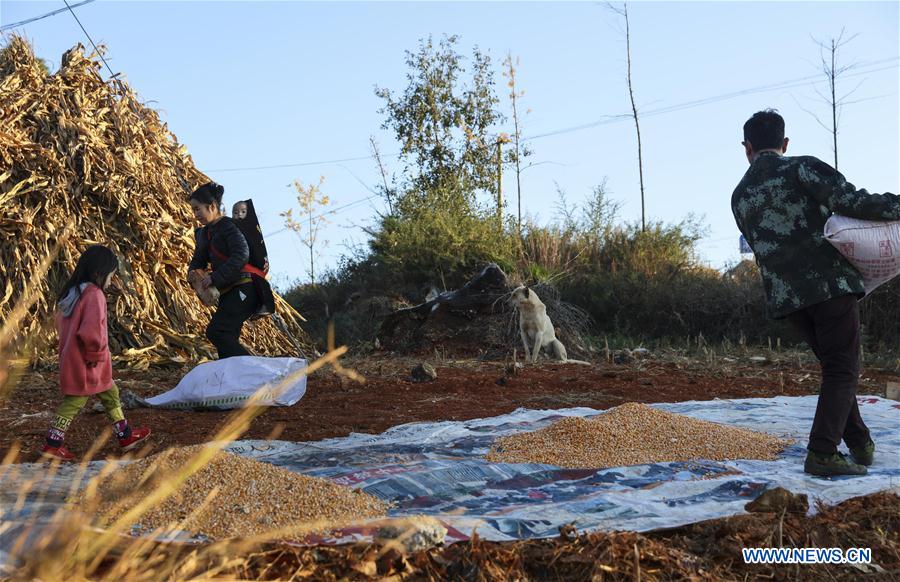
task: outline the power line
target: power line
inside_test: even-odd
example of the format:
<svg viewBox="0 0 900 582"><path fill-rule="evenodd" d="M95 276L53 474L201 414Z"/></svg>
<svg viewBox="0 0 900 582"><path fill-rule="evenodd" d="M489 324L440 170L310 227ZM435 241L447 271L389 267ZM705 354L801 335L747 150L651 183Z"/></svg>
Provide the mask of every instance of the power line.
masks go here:
<svg viewBox="0 0 900 582"><path fill-rule="evenodd" d="M103 55L75 13L72 6L69 5L68 0L63 0L70 12L92 45L96 54L100 57L110 74L110 79L113 80L114 84L121 92L123 98L127 97L124 84L118 79L119 73L114 73ZM173 171L182 188L188 192L190 191L178 168L174 163L169 163ZM142 111L139 109L135 111L141 119L145 119Z"/></svg>
<svg viewBox="0 0 900 582"><path fill-rule="evenodd" d="M745 95L767 91L792 88L814 84L820 81L809 82L819 77L819 74L724 94L712 97L690 101L649 111L644 116L663 114L708 104L723 100ZM631 114L609 115L604 120L567 128L530 137L524 139L534 139L576 131L616 122L629 118ZM291 167L374 159L373 155L368 156L323 162L312 162L265 167L242 169L265 169L279 167ZM315 216L312 220L331 215L336 214L377 197L377 193ZM894 67L884 67L876 69L861 71L849 76L856 76L896 68ZM871 66L899 60L896 56L888 59L870 62L867 66ZM731 239L733 237L722 237L717 239L705 240L701 244L710 244ZM290 229L286 227L265 236L269 238ZM217 170L220 171L238 171L243 170L239 168L230 170ZM391 154L391 156L398 156L401 154Z"/></svg>
<svg viewBox="0 0 900 582"><path fill-rule="evenodd" d="M759 93L767 91L788 89L814 85L826 81L823 79L816 81L809 81L810 77L799 79L795 82L787 82L780 84L764 87L755 88L711 98L703 99L691 102L666 107L646 112L646 115L655 115L663 113L667 113L716 102L729 98ZM853 74L845 74L844 77L851 77L869 74L886 70L895 70L895 66L891 66L859 71ZM895 61L899 58L893 58L872 62L867 66L872 66L890 61Z"/></svg>
<svg viewBox="0 0 900 582"><path fill-rule="evenodd" d="M311 218L311 220L316 220L323 217L340 213L374 198L378 197L378 194L374 194L367 197L352 202L328 211ZM67 0L63 0L69 10L94 48L113 78L117 76L111 69L95 43L72 9ZM367 156L363 157L350 158L339 160L334 160L327 162L313 162L254 168L244 168L247 169L268 169L280 167L290 167L316 165L327 163L336 163L369 159L373 158L373 156ZM273 236L289 229L287 227L268 235ZM212 171L232 171L227 169L211 170ZM391 154L388 156L397 156L400 154ZM95 0L86 0L91 2Z"/></svg>
<svg viewBox="0 0 900 582"><path fill-rule="evenodd" d="M48 13L11 24L0 26L0 31L4 31L21 26L53 16L71 9L77 7L94 2L96 0L85 0L70 7L58 9Z"/></svg>
<svg viewBox="0 0 900 582"><path fill-rule="evenodd" d="M647 111L641 114L645 117L675 112L747 95L777 90L781 90L813 85L823 82L820 74L808 76L774 83L680 103ZM596 121L564 128L522 138L522 142L574 132L631 119L631 112L613 115L606 115ZM349 158L309 162L303 162L264 166L223 168L211 170L209 172L230 172L251 171L335 164L346 162L375 159L374 155ZM896 69L891 66L859 71L844 76L849 77ZM870 67L900 60L897 56L867 63L863 66ZM399 157L403 152L391 153L386 157Z"/></svg>
<svg viewBox="0 0 900 582"><path fill-rule="evenodd" d="M647 111L641 114L644 117L670 113L747 95L776 90L782 90L817 84L823 82L820 74L780 82L685 102ZM631 118L633 114L626 113L617 115L608 115L597 121L552 131L532 136L525 137L522 141L527 141L564 134L618 122ZM894 66L857 71L853 74L844 75L844 77L858 76L888 70L896 70ZM867 67L898 61L898 56L867 63Z"/></svg>
<svg viewBox="0 0 900 582"><path fill-rule="evenodd" d="M112 70L105 59L103 55L86 30L72 8L68 3L68 0L63 0L67 7L69 11L75 19L88 39L91 43L96 53L100 57L110 74L112 79L118 76Z"/></svg>
<svg viewBox="0 0 900 582"><path fill-rule="evenodd" d="M264 166L227 168L223 168L208 170L211 172L227 172L250 171L298 167L335 164L347 162L374 159L373 155L330 160L310 162L304 162L283 164ZM400 153L388 154L388 157L398 157Z"/></svg>
<svg viewBox="0 0 900 582"><path fill-rule="evenodd" d="M379 196L380 195L375 194L356 200L328 211L315 216L310 219L314 221L319 219L325 217L341 213L352 208ZM289 227L285 227L269 234L263 237L267 239L290 229Z"/></svg>

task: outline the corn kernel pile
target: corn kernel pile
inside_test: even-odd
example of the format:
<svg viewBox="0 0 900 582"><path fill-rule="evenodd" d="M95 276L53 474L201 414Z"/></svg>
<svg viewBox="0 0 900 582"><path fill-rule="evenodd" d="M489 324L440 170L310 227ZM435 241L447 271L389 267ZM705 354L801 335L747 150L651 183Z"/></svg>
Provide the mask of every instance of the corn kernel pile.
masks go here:
<svg viewBox="0 0 900 582"><path fill-rule="evenodd" d="M262 534L276 530L296 533L324 531L362 519L385 516L389 505L372 496L333 483L325 479L308 477L265 463L220 451L210 463L191 476L173 495L141 516L137 525L140 531L147 532L180 524L180 529L215 539ZM103 522L109 523L119 518L184 466L202 445L167 450L167 451L126 465L100 482L98 489L98 514ZM217 488L215 496L205 505L208 495Z"/></svg>
<svg viewBox="0 0 900 582"><path fill-rule="evenodd" d="M768 434L696 419L663 411L638 403L625 403L593 419L573 417L559 421L541 430L502 437L495 442L486 458L492 462L549 464L567 468L601 468L663 462L705 459L718 461L740 459L773 460L791 442Z"/></svg>

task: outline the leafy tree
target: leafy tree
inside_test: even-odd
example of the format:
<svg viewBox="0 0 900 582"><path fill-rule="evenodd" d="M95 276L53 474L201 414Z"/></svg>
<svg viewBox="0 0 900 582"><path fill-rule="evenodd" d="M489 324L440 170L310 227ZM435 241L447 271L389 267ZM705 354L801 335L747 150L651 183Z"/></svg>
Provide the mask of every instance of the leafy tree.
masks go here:
<svg viewBox="0 0 900 582"><path fill-rule="evenodd" d="M477 207L477 193L485 191L495 193L497 187L494 148L496 139L490 130L504 118L498 110L490 57L475 47L467 69L464 57L456 51L458 36L444 36L436 44L431 37L421 41L416 52L406 51L408 85L401 94L385 88L376 88L376 95L386 101L380 112L388 116L381 127L393 130L401 148L401 160L404 166L395 209L401 215L415 215L422 209L436 206L446 208L452 212L473 212Z"/></svg>

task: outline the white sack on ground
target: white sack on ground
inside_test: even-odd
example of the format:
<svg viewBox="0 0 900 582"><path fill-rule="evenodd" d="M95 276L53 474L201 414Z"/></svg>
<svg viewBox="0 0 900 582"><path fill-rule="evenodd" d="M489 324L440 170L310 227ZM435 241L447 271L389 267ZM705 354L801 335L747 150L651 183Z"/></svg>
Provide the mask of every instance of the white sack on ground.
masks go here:
<svg viewBox="0 0 900 582"><path fill-rule="evenodd" d="M879 286L900 274L900 221L866 221L833 214L826 222L824 236L863 276L866 294L870 293Z"/></svg>
<svg viewBox="0 0 900 582"><path fill-rule="evenodd" d="M167 408L196 408L222 410L240 408L256 391L265 389L258 403L265 406L292 406L305 395L307 378L304 374L286 386L279 386L280 382L289 375L307 366L307 360L296 358L274 358L254 356L238 356L201 364L193 369L170 391L147 399L149 406Z"/></svg>

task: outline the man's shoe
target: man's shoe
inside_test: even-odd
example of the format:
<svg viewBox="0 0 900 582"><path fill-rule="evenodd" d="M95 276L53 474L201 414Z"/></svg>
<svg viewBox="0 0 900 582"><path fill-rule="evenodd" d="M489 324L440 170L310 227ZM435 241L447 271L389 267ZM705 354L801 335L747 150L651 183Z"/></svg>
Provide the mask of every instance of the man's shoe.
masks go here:
<svg viewBox="0 0 900 582"><path fill-rule="evenodd" d="M142 427L138 428L132 428L130 436L119 440L120 447L125 451L130 451L138 446L150 436L151 430L146 427Z"/></svg>
<svg viewBox="0 0 900 582"><path fill-rule="evenodd" d="M849 449L851 456L855 463L866 466L872 466L874 459L875 445L871 438L868 443L859 447L852 447Z"/></svg>
<svg viewBox="0 0 900 582"><path fill-rule="evenodd" d="M808 451L804 467L804 472L819 476L826 476L855 475L859 476L868 474L865 466L849 462L842 454L838 453L829 454L817 453L812 451Z"/></svg>
<svg viewBox="0 0 900 582"><path fill-rule="evenodd" d="M51 460L58 459L67 462L74 461L75 457L63 444L58 447L53 447L46 443L41 450L41 456L46 459Z"/></svg>

